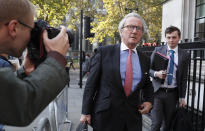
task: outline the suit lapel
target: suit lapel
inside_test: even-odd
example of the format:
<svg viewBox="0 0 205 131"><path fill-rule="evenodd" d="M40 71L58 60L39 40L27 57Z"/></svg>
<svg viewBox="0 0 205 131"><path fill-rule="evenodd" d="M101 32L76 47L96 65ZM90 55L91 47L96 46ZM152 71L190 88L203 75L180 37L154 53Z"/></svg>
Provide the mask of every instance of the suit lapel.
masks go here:
<svg viewBox="0 0 205 131"><path fill-rule="evenodd" d="M178 68L179 66L180 65L181 65L183 55L181 50L178 46Z"/></svg>
<svg viewBox="0 0 205 131"><path fill-rule="evenodd" d="M147 66L142 66L146 64L142 55L142 52L138 51L137 52L139 59L139 63L141 66L142 76L142 78L145 72L145 67Z"/></svg>
<svg viewBox="0 0 205 131"><path fill-rule="evenodd" d="M165 54L163 55L167 56L167 48L169 47L165 46L162 46L162 49L160 49L160 53Z"/></svg>
<svg viewBox="0 0 205 131"><path fill-rule="evenodd" d="M139 63L141 67L141 71L142 77L141 75L141 80L138 84L137 86L141 87L141 85L145 79L144 80L145 74L146 76L149 72L148 73L146 69L147 65L148 64L150 64L146 62L144 57L146 57L142 54L143 53L137 50L137 52L139 59ZM138 87L135 89L140 89Z"/></svg>
<svg viewBox="0 0 205 131"><path fill-rule="evenodd" d="M120 44L118 44L114 46L113 51L112 62L112 66L114 77L114 82L116 82L119 88L123 90L122 81L120 71Z"/></svg>

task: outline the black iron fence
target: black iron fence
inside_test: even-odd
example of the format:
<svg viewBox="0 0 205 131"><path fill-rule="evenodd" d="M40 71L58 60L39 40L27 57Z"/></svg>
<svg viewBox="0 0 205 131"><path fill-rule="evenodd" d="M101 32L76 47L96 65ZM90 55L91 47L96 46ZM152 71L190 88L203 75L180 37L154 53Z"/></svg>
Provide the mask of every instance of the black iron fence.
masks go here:
<svg viewBox="0 0 205 131"><path fill-rule="evenodd" d="M205 129L205 41L199 41L201 42L197 42L183 43L179 44L179 47L188 51L189 53L190 51L191 60L189 64L188 76L187 91L186 97L187 107L186 107L191 116L192 124L194 131L204 131ZM139 47L139 49L145 53L150 56L155 47Z"/></svg>

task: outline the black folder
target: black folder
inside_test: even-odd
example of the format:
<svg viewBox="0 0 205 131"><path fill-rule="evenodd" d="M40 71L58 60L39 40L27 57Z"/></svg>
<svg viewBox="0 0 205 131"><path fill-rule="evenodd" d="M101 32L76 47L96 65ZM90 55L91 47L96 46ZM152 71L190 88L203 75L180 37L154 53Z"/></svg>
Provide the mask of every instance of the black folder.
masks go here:
<svg viewBox="0 0 205 131"><path fill-rule="evenodd" d="M153 65L153 69L156 71L165 70L167 70L168 62L169 62L169 58L166 56L158 52L157 51L154 55ZM164 83L164 80L161 80L161 83Z"/></svg>
<svg viewBox="0 0 205 131"><path fill-rule="evenodd" d="M157 71L162 70L167 70L168 62L169 62L169 58L166 56L158 52L156 52L154 56L153 64L154 66L153 65L154 69L155 70Z"/></svg>

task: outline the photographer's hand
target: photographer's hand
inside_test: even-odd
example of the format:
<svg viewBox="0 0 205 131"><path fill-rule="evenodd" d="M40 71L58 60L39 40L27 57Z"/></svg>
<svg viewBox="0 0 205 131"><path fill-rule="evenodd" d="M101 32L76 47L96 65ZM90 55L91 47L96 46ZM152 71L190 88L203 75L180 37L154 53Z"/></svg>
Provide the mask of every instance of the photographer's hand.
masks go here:
<svg viewBox="0 0 205 131"><path fill-rule="evenodd" d="M69 42L68 37L66 32L66 28L64 26L60 27L62 28L59 34L55 37L51 39L48 38L48 34L46 30L44 30L43 35L43 41L47 52L54 51L55 51L63 55L64 56L66 56L67 51L69 47Z"/></svg>

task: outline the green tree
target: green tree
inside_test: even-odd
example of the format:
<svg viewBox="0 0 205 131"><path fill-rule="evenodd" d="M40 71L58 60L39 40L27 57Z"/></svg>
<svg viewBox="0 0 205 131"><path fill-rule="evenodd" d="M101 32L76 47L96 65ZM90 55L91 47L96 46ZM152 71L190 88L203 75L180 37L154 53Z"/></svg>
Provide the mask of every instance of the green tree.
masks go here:
<svg viewBox="0 0 205 131"><path fill-rule="evenodd" d="M60 24L66 24L70 27L75 28L76 24L79 24L80 22L80 10L83 9L88 9L84 11L86 15L90 16L90 14L94 14L95 12L95 11L92 7L91 3L89 1L85 0L45 0L31 0L32 3L36 6L37 10L37 19L41 19L47 21L52 26L57 26ZM65 20L66 18L66 22ZM88 12L90 13L87 13Z"/></svg>
<svg viewBox="0 0 205 131"><path fill-rule="evenodd" d="M65 21L66 15L67 17L66 22L69 27L75 28L80 22L80 11L83 9L85 16L89 16L95 19L91 24L93 27L91 31L93 33L95 33L95 38L89 38L91 43L98 42L102 42L106 38L110 38L114 40L118 34L118 26L119 22L123 17L123 16L132 11L136 11L138 13L144 18L147 23L149 32L146 39L150 41L155 41L155 36L161 32L161 13L162 9L160 4L163 0L99 0L95 4L93 0L54 0L50 1L44 0L31 0L37 8L37 18L42 19L48 21L51 26L57 26ZM153 39L147 39L151 37Z"/></svg>
<svg viewBox="0 0 205 131"><path fill-rule="evenodd" d="M156 38L155 38L157 34L160 34L161 30L161 13L162 9L161 4L162 0L102 0L103 2L103 8L107 11L103 14L96 13L94 17L96 20L92 23L94 27L92 31L92 32L96 34L94 38L90 38L91 42L101 42L103 41L105 37L109 37L114 38L115 35L118 30L118 26L119 22L123 17L125 15L130 12L134 11L138 13L144 18L147 23L149 33L146 36L148 37L145 37L146 41L156 41Z"/></svg>
<svg viewBox="0 0 205 131"><path fill-rule="evenodd" d="M71 6L71 4L72 0L67 1L63 0L62 1L58 0L31 0L32 3L36 6L37 10L37 19L41 19L47 21L52 26L56 26L60 24L62 24L63 21L68 12L68 10Z"/></svg>

